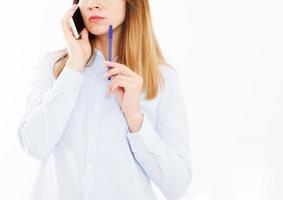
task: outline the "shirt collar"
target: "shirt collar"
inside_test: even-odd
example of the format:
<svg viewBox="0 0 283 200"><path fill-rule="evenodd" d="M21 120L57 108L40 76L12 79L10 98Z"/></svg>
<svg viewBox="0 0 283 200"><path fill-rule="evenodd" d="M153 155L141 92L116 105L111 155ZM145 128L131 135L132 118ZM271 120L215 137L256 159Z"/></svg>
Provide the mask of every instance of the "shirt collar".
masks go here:
<svg viewBox="0 0 283 200"><path fill-rule="evenodd" d="M97 59L105 61L105 57L102 52L102 51L96 48L94 48L94 52L89 60L86 65L86 67L88 67L92 66Z"/></svg>
<svg viewBox="0 0 283 200"><path fill-rule="evenodd" d="M108 67L106 66L104 62L105 62L105 56L104 56L102 51L96 48L94 48L94 52L91 57L87 63L85 67L85 73L89 74L90 75L94 78L98 80L99 82L101 81L106 82L110 82L106 79L108 78L102 78L103 74L104 74L108 71Z"/></svg>

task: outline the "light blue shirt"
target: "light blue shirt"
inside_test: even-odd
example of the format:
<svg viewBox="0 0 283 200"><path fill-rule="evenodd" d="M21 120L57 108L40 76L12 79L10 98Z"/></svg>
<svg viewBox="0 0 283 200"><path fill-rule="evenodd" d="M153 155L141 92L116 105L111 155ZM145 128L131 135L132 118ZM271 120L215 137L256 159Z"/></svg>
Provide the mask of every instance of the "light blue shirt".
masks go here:
<svg viewBox="0 0 283 200"><path fill-rule="evenodd" d="M185 194L192 180L192 170L187 121L183 96L176 70L166 65L159 65L165 80L165 90L160 90L156 99L148 101L144 99L145 95L142 93L140 103L141 109L144 116L140 130L136 133L131 133L128 128L127 122L119 105L115 95L109 95L107 91L110 81L101 77L109 69L104 65L105 57L101 51L95 48L95 53L81 73L68 67L64 68L56 80L53 73L54 64L59 55L60 51L52 51L45 54L35 66L37 73L31 85L31 92L26 105L26 109L18 128L17 134L22 150L34 158L41 160L34 185L30 195L30 200L156 200L157 198L151 186L151 181L159 188L169 200L178 199Z"/></svg>

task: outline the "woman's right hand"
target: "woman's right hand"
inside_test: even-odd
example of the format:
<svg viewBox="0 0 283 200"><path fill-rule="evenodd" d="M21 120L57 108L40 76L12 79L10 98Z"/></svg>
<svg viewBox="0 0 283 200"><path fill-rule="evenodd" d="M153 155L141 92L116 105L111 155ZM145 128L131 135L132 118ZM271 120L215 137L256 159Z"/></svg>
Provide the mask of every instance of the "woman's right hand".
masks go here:
<svg viewBox="0 0 283 200"><path fill-rule="evenodd" d="M88 59L90 58L91 54L91 47L90 42L88 36L88 32L86 28L84 28L81 34L81 39L77 40L73 34L68 20L72 17L74 13L78 6L78 4L74 4L66 13L62 19L61 22L66 42L67 42L67 46L69 58L66 63L66 66L74 69L77 71L81 72L84 68Z"/></svg>

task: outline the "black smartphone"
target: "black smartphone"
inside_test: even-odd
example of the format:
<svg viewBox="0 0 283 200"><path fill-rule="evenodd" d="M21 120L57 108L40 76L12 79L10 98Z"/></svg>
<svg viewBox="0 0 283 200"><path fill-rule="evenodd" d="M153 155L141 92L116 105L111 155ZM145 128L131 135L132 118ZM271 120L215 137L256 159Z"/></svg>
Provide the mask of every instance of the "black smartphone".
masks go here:
<svg viewBox="0 0 283 200"><path fill-rule="evenodd" d="M78 6L72 17L69 18L69 22L74 36L75 36L76 39L79 39L80 36L82 31L83 30L85 26L81 13L79 6Z"/></svg>

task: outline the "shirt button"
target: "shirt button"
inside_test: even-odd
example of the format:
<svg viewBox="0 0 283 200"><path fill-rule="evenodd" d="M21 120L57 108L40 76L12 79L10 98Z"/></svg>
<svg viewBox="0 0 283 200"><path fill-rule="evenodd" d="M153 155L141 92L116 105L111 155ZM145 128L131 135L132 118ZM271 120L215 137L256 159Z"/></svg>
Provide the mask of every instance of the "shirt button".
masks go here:
<svg viewBox="0 0 283 200"><path fill-rule="evenodd" d="M96 138L94 136L89 136L91 137L88 139L93 140Z"/></svg>
<svg viewBox="0 0 283 200"><path fill-rule="evenodd" d="M85 194L84 199L89 199L88 195L86 195Z"/></svg>
<svg viewBox="0 0 283 200"><path fill-rule="evenodd" d="M91 169L92 167L91 163L90 165L89 163L87 166L88 169Z"/></svg>

